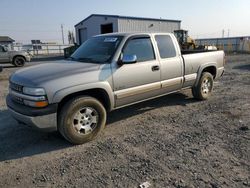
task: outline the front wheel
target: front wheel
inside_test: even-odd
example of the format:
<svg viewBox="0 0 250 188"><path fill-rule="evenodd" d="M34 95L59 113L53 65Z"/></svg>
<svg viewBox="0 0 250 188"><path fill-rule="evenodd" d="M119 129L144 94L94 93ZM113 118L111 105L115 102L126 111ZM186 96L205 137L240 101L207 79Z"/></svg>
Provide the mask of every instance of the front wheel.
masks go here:
<svg viewBox="0 0 250 188"><path fill-rule="evenodd" d="M84 96L80 96L82 97L77 97L71 100L64 105L59 115L58 128L59 131L65 139L74 144L82 144L92 140L104 129L106 121L106 111L102 104L96 99L92 97Z"/></svg>
<svg viewBox="0 0 250 188"><path fill-rule="evenodd" d="M213 89L213 78L212 74L208 73L209 72L204 72L201 77L199 81L198 85L192 88L192 93L194 97L195 98L201 100L206 100L211 96Z"/></svg>
<svg viewBox="0 0 250 188"><path fill-rule="evenodd" d="M13 62L13 65L17 67L21 67L24 66L25 62L25 61L24 57L18 56L14 58L12 64Z"/></svg>

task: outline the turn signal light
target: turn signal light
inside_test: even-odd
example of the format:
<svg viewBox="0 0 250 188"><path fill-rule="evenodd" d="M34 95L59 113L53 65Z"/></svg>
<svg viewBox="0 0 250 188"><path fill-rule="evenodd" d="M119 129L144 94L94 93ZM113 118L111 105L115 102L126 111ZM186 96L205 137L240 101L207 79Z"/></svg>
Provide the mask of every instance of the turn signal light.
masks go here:
<svg viewBox="0 0 250 188"><path fill-rule="evenodd" d="M38 101L40 102L35 102L35 106L38 107L44 107L48 105L48 102L46 101Z"/></svg>
<svg viewBox="0 0 250 188"><path fill-rule="evenodd" d="M25 100L23 101L25 105L33 107L39 107L39 108L48 106L48 101L33 101Z"/></svg>

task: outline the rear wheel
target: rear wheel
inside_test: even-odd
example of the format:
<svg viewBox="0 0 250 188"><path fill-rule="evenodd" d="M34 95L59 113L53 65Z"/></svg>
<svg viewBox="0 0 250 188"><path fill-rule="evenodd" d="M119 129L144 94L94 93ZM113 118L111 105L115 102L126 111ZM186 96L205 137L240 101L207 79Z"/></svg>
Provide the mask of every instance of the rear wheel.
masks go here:
<svg viewBox="0 0 250 188"><path fill-rule="evenodd" d="M13 65L17 67L21 67L24 66L25 62L25 58L20 56L18 56L14 58L13 61Z"/></svg>
<svg viewBox="0 0 250 188"><path fill-rule="evenodd" d="M106 120L106 111L102 104L96 99L92 97L84 96L80 96L82 97L77 97L71 100L64 105L59 115L59 120L58 129L61 134L70 142L74 144L82 144L92 140L102 131L105 126Z"/></svg>
<svg viewBox="0 0 250 188"><path fill-rule="evenodd" d="M205 100L209 98L211 96L213 88L213 78L212 74L208 73L209 72L204 72L201 77L199 81L198 85L192 88L192 93L194 97L195 98L201 100Z"/></svg>

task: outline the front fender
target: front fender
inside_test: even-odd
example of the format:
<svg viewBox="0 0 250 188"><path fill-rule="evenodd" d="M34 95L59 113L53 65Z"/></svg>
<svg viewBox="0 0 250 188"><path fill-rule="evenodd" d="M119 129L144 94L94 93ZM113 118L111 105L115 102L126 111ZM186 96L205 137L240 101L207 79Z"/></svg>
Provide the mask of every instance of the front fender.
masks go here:
<svg viewBox="0 0 250 188"><path fill-rule="evenodd" d="M92 83L77 85L71 87L65 88L62 89L58 91L54 94L51 102L54 103L59 103L62 99L71 94L79 92L84 91L91 89L103 89L108 95L110 100L111 110L114 106L114 96L113 91L111 87L108 82L99 82L97 83Z"/></svg>

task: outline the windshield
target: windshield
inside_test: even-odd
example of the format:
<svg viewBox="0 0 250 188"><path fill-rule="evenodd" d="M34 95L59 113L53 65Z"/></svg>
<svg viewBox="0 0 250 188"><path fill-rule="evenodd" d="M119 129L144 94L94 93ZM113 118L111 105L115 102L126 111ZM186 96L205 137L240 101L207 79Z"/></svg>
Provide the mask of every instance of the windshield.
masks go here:
<svg viewBox="0 0 250 188"><path fill-rule="evenodd" d="M85 42L71 55L70 59L72 60L90 63L99 63L101 64L110 62L113 56L123 37L121 36L102 36L98 37L94 37L90 39Z"/></svg>

